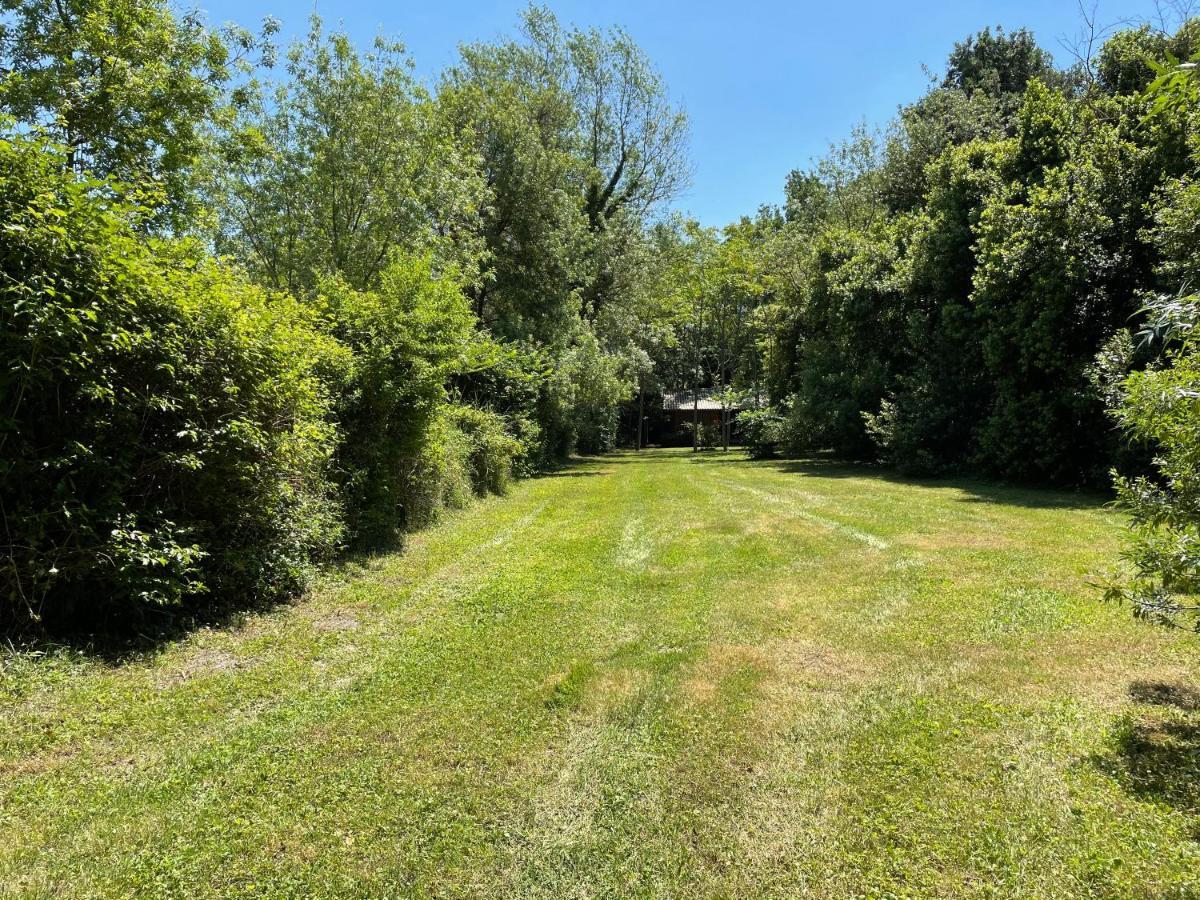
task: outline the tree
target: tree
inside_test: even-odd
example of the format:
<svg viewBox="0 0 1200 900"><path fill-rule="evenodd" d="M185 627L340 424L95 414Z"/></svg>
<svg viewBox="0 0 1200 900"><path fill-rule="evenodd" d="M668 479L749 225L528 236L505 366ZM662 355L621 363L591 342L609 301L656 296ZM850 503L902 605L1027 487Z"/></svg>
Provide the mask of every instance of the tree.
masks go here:
<svg viewBox="0 0 1200 900"><path fill-rule="evenodd" d="M1034 81L1022 109L1020 132L999 166L1004 185L990 195L980 215L977 243L979 263L971 296L978 311L985 368L992 393L991 406L979 430L978 462L988 472L1005 478L1095 483L1103 479L1116 450L1099 395L1089 386L1086 373L1104 342L1137 312L1136 290L1151 281L1153 257L1141 234L1149 224L1145 202L1161 173L1151 152L1129 140L1111 110L1100 103L1074 104Z"/></svg>
<svg viewBox="0 0 1200 900"><path fill-rule="evenodd" d="M337 274L358 290L376 286L393 250L432 254L440 267L470 282L477 274L482 250L475 225L484 194L470 154L459 148L437 105L414 80L402 46L378 38L371 51L361 55L344 33L324 34L320 20L314 16L308 37L289 49L286 80L269 102L260 95L224 134L211 176L211 194L220 214L216 240L218 250L238 256L262 282L294 292L311 291L323 276Z"/></svg>
<svg viewBox="0 0 1200 900"><path fill-rule="evenodd" d="M429 257L393 253L374 290L357 291L336 275L322 281L312 301L334 336L354 353L354 360L337 395L335 412L343 437L333 462L341 485L349 539L361 546L381 546L406 526L416 525L410 503L416 463L430 442L430 430L447 400L447 385L455 375L471 368L476 323L457 281L437 276Z"/></svg>
<svg viewBox="0 0 1200 900"><path fill-rule="evenodd" d="M1035 77L1050 82L1057 77L1051 54L1039 46L1031 32L1023 28L1007 34L1002 27L997 27L996 31L986 28L956 45L949 58L942 86L963 91L969 96L979 91L995 96L1003 94L1020 95Z"/></svg>
<svg viewBox="0 0 1200 900"><path fill-rule="evenodd" d="M469 288L478 317L499 338L534 341L561 349L576 329L580 303L576 288L581 281L587 231L580 200L584 178L573 140L578 115L557 70L540 62L525 43L511 42L499 45L469 45L461 48L462 61L443 76L437 99L461 146L470 148L486 193L479 210L479 228L486 247L486 276Z"/></svg>
<svg viewBox="0 0 1200 900"><path fill-rule="evenodd" d="M971 298L977 264L976 243L979 219L986 200L1000 185L999 164L1006 151L1005 143L977 141L950 148L928 166L929 189L923 209L905 219L906 244L901 287L911 304L899 338L911 349L908 366L898 372L888 391L888 418L885 431L875 431L885 458L909 473L928 474L967 468L975 450L976 431L981 417L990 404L991 384L985 374L980 337L979 313Z"/></svg>
<svg viewBox="0 0 1200 900"><path fill-rule="evenodd" d="M490 229L497 258L508 250L500 240L516 236L518 253L529 244L528 236L555 242L548 250L570 258L558 270L569 274L581 316L591 323L615 294L615 264L653 212L677 194L687 181L687 121L684 112L670 103L663 80L630 36L617 28L608 31L565 29L545 7L531 7L524 13L522 39L491 45L474 45L463 50L464 62L446 79L452 93L487 111L475 121L486 172L501 214ZM531 202L540 222L519 211L512 217L513 198L501 192L530 185L535 161L543 163ZM563 192L574 197L582 222L582 232L559 205ZM519 133L512 129L523 118L528 125ZM554 226L548 230L527 226L544 223ZM513 104L526 105L524 116Z"/></svg>
<svg viewBox="0 0 1200 900"><path fill-rule="evenodd" d="M204 153L206 130L245 97L241 90L229 91L233 82L255 64L272 62L270 38L278 24L267 18L258 37L243 29L212 30L195 13L177 17L166 0L0 0L0 109L25 126L43 129L65 148L69 167L143 186L157 185L171 203L165 210L176 227L186 228L193 213L193 176Z"/></svg>

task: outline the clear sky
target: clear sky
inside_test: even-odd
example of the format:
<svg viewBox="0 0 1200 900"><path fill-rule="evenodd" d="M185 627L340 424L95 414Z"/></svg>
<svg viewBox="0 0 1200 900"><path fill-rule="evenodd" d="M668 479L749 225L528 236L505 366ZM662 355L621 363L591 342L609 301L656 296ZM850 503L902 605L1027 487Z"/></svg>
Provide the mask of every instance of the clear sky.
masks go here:
<svg viewBox="0 0 1200 900"><path fill-rule="evenodd" d="M902 103L918 98L929 81L921 66L940 72L954 43L985 26L1029 27L1060 62L1071 59L1061 41L1073 42L1083 23L1077 0L1036 0L932 2L757 0L718 3L707 0L553 0L548 4L566 24L624 26L650 55L691 118L692 186L676 205L708 225L722 225L767 203L780 203L785 176L791 169L805 166L860 121L882 126ZM338 23L364 45L378 33L400 38L409 48L421 76L429 83L455 59L458 44L512 34L525 0L197 0L213 23L232 21L251 27L269 14L282 20L284 40L301 34L314 8L329 24ZM1103 23L1152 14L1153 0L1101 0L1097 17Z"/></svg>

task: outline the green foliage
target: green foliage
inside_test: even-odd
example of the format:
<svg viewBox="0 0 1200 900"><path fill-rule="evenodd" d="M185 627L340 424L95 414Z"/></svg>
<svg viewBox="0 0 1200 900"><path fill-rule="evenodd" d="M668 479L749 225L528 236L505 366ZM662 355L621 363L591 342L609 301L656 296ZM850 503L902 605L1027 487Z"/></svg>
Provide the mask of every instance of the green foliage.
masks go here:
<svg viewBox="0 0 1200 900"><path fill-rule="evenodd" d="M912 474L933 474L965 467L973 454L976 424L990 397L982 355L977 307L970 300L976 265L974 241L984 200L999 185L998 167L1008 149L1004 143L973 141L948 150L926 168L929 188L923 210L906 221L908 241L900 271L904 294L910 298L911 307L901 336L912 350L905 367L898 372L879 408L888 426L871 434L883 458Z"/></svg>
<svg viewBox="0 0 1200 900"><path fill-rule="evenodd" d="M1134 53L1140 53L1144 68L1136 72L1143 77L1132 81L1128 76L1121 83L1130 83L1140 90L1144 81L1149 81L1144 88L1146 98L1150 103L1149 117L1162 118L1190 118L1194 116L1200 96L1200 18L1187 20L1174 36L1148 33L1143 29L1125 40L1134 47L1120 47L1125 53L1114 53L1111 68L1116 72L1129 69L1129 65L1121 66Z"/></svg>
<svg viewBox="0 0 1200 900"><path fill-rule="evenodd" d="M409 517L405 501L415 481L422 477L418 461L430 436L430 424L446 401L446 384L452 375L469 366L475 323L457 281L435 277L430 258L396 255L381 274L377 290L359 292L335 277L322 285L315 302L331 334L352 351L353 361L337 394L335 414L343 438L334 462L342 488L350 540L367 545L387 542L402 528L427 518L427 512Z"/></svg>
<svg viewBox="0 0 1200 900"><path fill-rule="evenodd" d="M475 148L490 197L482 213L482 229L492 264L490 274L476 290L477 312L505 338L535 340L562 348L572 337L577 316L590 322L619 297L624 258L650 213L677 194L686 182L687 117L670 103L664 83L642 50L620 29L605 31L564 28L548 9L532 6L524 13L521 39L464 47L462 62L447 73L439 96L463 144Z"/></svg>
<svg viewBox="0 0 1200 900"><path fill-rule="evenodd" d="M1111 94L1135 95L1148 90L1159 111L1164 111L1173 104L1170 98L1162 98L1178 83L1185 87L1188 69L1179 70L1179 59L1188 59L1198 48L1200 33L1200 20L1184 22L1173 36L1146 25L1119 32L1106 42L1101 50L1096 68L1100 85ZM1175 75L1184 76L1176 82Z"/></svg>
<svg viewBox="0 0 1200 900"><path fill-rule="evenodd" d="M510 485L515 468L520 465L525 448L522 443L509 432L506 420L498 414L485 410L461 406L449 407L448 414L450 425L465 437L467 449L465 458L473 491L480 496L490 493L503 494Z"/></svg>
<svg viewBox="0 0 1200 900"><path fill-rule="evenodd" d="M1145 174L1147 153L1086 109L1071 109L1065 99L1036 84L1030 87L1012 154L1001 170L1008 183L987 198L979 219L973 299L980 325L985 369L992 400L978 432L978 463L987 471L1005 477L1035 480L1100 482L1114 455L1112 434L1105 426L1102 401L1087 384L1086 371L1108 336L1124 327L1137 310L1135 291L1151 279L1150 258L1141 240L1147 193L1154 180Z"/></svg>
<svg viewBox="0 0 1200 900"><path fill-rule="evenodd" d="M64 164L66 151L27 137L0 142L0 262L5 284L0 316L3 408L0 421L0 509L3 513L6 564L0 576L5 618L94 621L105 615L176 604L203 592L218 604L232 598L277 599L301 587L311 562L327 554L340 539L338 509L326 475L334 437L324 376L347 365L346 353L320 331L311 312L285 298L273 297L210 261L190 245L147 240L137 230L150 211L117 198L118 185L77 179Z"/></svg>
<svg viewBox="0 0 1200 900"><path fill-rule="evenodd" d="M904 302L898 291L897 264L898 247L894 232L884 224L864 231L831 226L810 247L811 280L804 285L804 304L798 316L800 336L794 348L785 398L790 403L789 427L797 442L793 450L832 450L852 458L871 454L872 447L860 412L876 407L905 348L894 339L904 322Z"/></svg>
<svg viewBox="0 0 1200 900"><path fill-rule="evenodd" d="M474 497L506 491L514 474L521 467L525 447L509 433L507 420L495 413L470 407L448 405L440 407L427 426L414 456L407 460L406 478L397 488L404 512L404 523L410 529L423 527L437 520L443 510L462 508Z"/></svg>
<svg viewBox="0 0 1200 900"><path fill-rule="evenodd" d="M1194 23L1167 37L1144 29L1120 32L1100 51L1094 80L1085 85L1083 71L1057 72L1027 32L980 34L955 48L940 86L900 113L880 157L860 129L808 175L793 174L788 183L788 222L771 241L765 280L773 289L766 380L774 402L787 402L791 453L830 449L844 456L877 455L907 472L929 474L968 469L1008 479L1076 484L1103 484L1109 467L1138 458L1106 420L1095 358L1112 338L1128 329L1147 293L1195 278L1195 159L1188 155L1190 119L1146 121L1147 100L1136 93L1147 81L1130 68L1138 54L1181 52L1193 44Z"/></svg>
<svg viewBox="0 0 1200 900"><path fill-rule="evenodd" d="M685 421L682 426L683 433L688 437L688 441L695 447L702 450L711 450L717 448L721 445L721 430L717 425L703 420L697 424L690 421Z"/></svg>
<svg viewBox="0 0 1200 900"><path fill-rule="evenodd" d="M773 459L780 451L785 441L785 416L779 409L771 407L760 409L752 409L741 412L737 419L738 434L750 457L754 459Z"/></svg>
<svg viewBox="0 0 1200 900"><path fill-rule="evenodd" d="M621 357L604 351L595 337L585 330L574 346L565 354L550 386L549 402L554 410L554 421L565 444L563 448L589 454L604 452L615 447L618 422L619 402L632 392L633 386L626 375Z"/></svg>
<svg viewBox="0 0 1200 900"><path fill-rule="evenodd" d="M205 151L205 131L210 122L227 114L244 95L227 91L239 73L249 71L252 62L271 62L270 38L278 24L267 18L259 38L241 29L211 30L195 14L176 16L167 0L0 0L0 111L31 127L46 129L64 146L66 162L73 168L142 185L157 184L165 193L175 226L186 230L191 226L193 177Z"/></svg>
<svg viewBox="0 0 1200 900"><path fill-rule="evenodd" d="M1131 525L1123 556L1128 566L1128 575L1109 586L1108 597L1133 603L1137 615L1173 624L1189 616L1200 631L1200 556L1200 345L1195 327L1200 320L1200 298L1190 296L1157 301L1151 308L1151 329L1145 335L1164 338L1170 342L1165 365L1130 374L1124 384L1124 396L1114 412L1118 421L1133 438L1155 445L1155 476L1115 477L1119 502L1130 512Z"/></svg>
<svg viewBox="0 0 1200 900"><path fill-rule="evenodd" d="M990 28L985 29L957 44L949 57L942 87L960 90L969 95L980 91L993 96L1023 93L1031 80L1038 78L1045 80L1052 78L1055 74L1050 53L1038 46L1032 32L1022 28L1008 35L1003 28L997 28L994 34Z"/></svg>
<svg viewBox="0 0 1200 900"><path fill-rule="evenodd" d="M434 253L442 267L472 278L482 251L471 227L482 201L482 186L472 166L472 158L454 140L436 105L411 75L411 64L401 46L378 39L370 52L361 53L344 33L323 34L321 21L314 16L308 37L288 51L287 77L269 99L258 96L224 131L218 152L209 165L209 197L218 210L217 248L241 258L258 280L296 293L312 290L322 277L336 274L357 290L373 288L396 247L410 253Z"/></svg>

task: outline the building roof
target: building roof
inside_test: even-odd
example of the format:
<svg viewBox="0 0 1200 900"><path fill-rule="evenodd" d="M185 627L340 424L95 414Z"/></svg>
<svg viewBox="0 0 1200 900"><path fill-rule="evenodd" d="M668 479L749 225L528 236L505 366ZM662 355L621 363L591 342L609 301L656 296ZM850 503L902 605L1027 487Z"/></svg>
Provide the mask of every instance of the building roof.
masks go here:
<svg viewBox="0 0 1200 900"><path fill-rule="evenodd" d="M668 391L663 393L663 411L690 411L696 408L702 411L718 411L722 409L721 403L712 397L713 392L709 390L699 390L698 402L694 403L693 391ZM741 410L744 404L739 404L729 408L735 410Z"/></svg>

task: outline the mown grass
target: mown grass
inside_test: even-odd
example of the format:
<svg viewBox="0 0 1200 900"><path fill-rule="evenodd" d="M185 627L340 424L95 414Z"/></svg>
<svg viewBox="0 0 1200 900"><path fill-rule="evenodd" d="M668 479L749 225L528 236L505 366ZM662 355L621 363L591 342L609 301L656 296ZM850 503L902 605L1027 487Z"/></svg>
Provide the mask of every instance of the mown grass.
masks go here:
<svg viewBox="0 0 1200 900"><path fill-rule="evenodd" d="M752 896L1197 896L1200 884L1200 640L1150 627L1099 601L1088 579L1112 563L1121 521L1096 498L965 483L907 482L878 471L809 463L750 463L734 455L658 451L592 460L479 504L414 539L406 552L346 567L300 603L115 664L74 651L10 653L0 676L0 883L11 896Z"/></svg>

